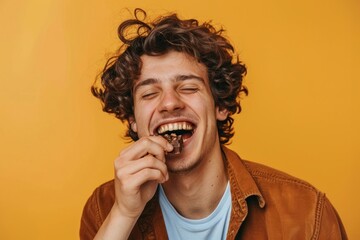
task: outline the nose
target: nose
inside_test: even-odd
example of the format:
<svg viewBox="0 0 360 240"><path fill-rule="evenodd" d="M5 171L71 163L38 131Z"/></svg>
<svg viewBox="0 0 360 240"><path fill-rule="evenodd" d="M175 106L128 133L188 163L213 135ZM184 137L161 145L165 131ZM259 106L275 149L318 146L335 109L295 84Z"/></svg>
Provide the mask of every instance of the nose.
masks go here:
<svg viewBox="0 0 360 240"><path fill-rule="evenodd" d="M158 110L161 112L171 112L179 110L183 108L184 107L184 103L181 97L177 91L173 90L167 90L162 92L162 98L161 98L158 106Z"/></svg>

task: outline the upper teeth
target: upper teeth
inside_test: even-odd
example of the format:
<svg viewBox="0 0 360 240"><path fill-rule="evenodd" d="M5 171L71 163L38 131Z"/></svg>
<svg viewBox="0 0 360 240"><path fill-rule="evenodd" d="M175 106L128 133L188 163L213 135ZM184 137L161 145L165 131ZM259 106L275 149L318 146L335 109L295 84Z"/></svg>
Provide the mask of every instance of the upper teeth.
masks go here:
<svg viewBox="0 0 360 240"><path fill-rule="evenodd" d="M186 122L179 122L177 123L170 123L162 125L158 128L157 132L160 134L164 133L168 131L183 130L191 130L193 129L191 124Z"/></svg>

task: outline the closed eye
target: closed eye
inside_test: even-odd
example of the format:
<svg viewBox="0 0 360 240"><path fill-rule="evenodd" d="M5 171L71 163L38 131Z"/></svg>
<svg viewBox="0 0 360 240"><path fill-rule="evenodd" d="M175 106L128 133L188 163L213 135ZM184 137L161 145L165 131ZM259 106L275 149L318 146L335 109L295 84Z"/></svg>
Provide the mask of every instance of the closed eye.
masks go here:
<svg viewBox="0 0 360 240"><path fill-rule="evenodd" d="M195 86L184 86L182 87L178 90L182 93L188 94L195 93L199 91L199 87Z"/></svg>
<svg viewBox="0 0 360 240"><path fill-rule="evenodd" d="M145 100L149 100L157 96L158 92L147 92L143 94L142 93L141 98Z"/></svg>

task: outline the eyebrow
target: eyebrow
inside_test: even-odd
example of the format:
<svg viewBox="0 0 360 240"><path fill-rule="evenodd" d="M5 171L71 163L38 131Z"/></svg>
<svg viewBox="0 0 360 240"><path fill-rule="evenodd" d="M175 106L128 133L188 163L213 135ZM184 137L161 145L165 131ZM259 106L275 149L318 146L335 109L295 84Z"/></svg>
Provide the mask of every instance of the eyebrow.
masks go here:
<svg viewBox="0 0 360 240"><path fill-rule="evenodd" d="M184 80L194 79L199 81L203 83L205 83L205 80L202 78L198 76L191 74L187 75L179 74L181 75L176 75L174 79L175 82L186 81ZM160 80L156 78L149 78L144 80L143 80L134 85L133 92L136 92L139 87L155 84L160 82Z"/></svg>

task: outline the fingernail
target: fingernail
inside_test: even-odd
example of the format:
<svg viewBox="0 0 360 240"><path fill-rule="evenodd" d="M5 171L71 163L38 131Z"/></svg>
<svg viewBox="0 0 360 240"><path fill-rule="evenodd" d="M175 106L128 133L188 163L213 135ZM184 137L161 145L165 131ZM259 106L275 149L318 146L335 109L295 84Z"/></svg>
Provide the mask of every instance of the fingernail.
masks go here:
<svg viewBox="0 0 360 240"><path fill-rule="evenodd" d="M173 145L169 143L168 142L166 148L167 146L167 151L170 152L173 150Z"/></svg>

